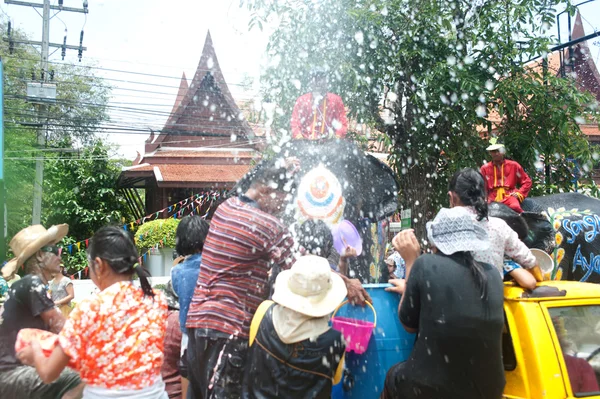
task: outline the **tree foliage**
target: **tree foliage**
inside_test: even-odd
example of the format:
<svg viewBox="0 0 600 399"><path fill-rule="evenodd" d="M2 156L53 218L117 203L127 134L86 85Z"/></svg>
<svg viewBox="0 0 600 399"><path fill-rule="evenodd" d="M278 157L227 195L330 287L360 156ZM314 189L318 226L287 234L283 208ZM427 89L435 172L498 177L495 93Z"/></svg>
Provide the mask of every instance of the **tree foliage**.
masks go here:
<svg viewBox="0 0 600 399"><path fill-rule="evenodd" d="M46 107L46 112L40 116L38 106L26 100L26 84L34 78L37 82L41 78L40 55L33 47L15 44L13 52L9 52L9 42L0 41L0 55L4 64L5 166L5 181L7 197L8 240L31 222L35 160L41 157L45 159L45 172L43 188L42 224L69 223L71 235L65 239L64 244L89 238L103 224L120 223L128 214L123 200L116 191L116 182L120 169L119 162L109 160L112 151L94 135L109 118L106 107L111 89L89 66L51 63L49 68L54 71L53 83L57 84L57 102ZM81 269L86 263L83 250L79 257L71 256L65 261L70 269ZM38 125L44 125L45 145L41 147L37 142ZM24 33L13 28L12 35L14 39L28 39ZM0 25L0 35L7 38L7 25L4 20Z"/></svg>
<svg viewBox="0 0 600 399"><path fill-rule="evenodd" d="M15 44L13 52L9 53L9 42L0 41L0 55L4 64L5 176L8 228L9 238L31 223L31 215L33 203L33 185L35 174L35 160L41 156L50 160L45 163L47 181L44 182L44 200L42 216L45 222L71 223L78 217L78 222L71 226L71 233L87 235L96 225L97 217L82 216L75 202L61 201L60 205L51 203L59 194L75 187L67 177L83 171L83 165L76 166L74 162L56 162L58 149L90 146L91 153L103 152L94 133L102 123L109 119L106 109L110 88L90 68L77 65L51 63L49 68L54 71L53 83L57 84L57 100L55 104L49 105L43 115L38 115L38 106L26 100L26 84L34 78L37 82L41 78L40 55L33 47ZM45 125L44 133L47 144L41 148L37 142L37 129L40 124ZM88 192L89 200L97 196L98 201L91 209L107 209L97 204L107 195ZM13 28L12 35L14 39L28 39L24 33ZM7 25L4 20L0 25L0 33L3 38L7 38ZM109 167L102 175L114 180L114 167ZM114 212L121 212L122 207L117 207L106 219L115 220ZM99 163L94 173L100 171L103 164ZM64 180L59 180L58 175L65 176ZM90 226L83 227L88 221ZM101 188L108 190L108 186ZM86 237L75 236L80 239ZM56 217L62 215L63 219Z"/></svg>
<svg viewBox="0 0 600 399"><path fill-rule="evenodd" d="M537 77L528 74L522 62L546 53L550 43L548 28L553 24L558 0L539 1L535 0L489 2L465 0L435 0L418 2L405 0L337 0L328 2L309 0L248 0L242 2L253 12L250 27L274 26L267 49L270 63L264 74L265 95L278 100L282 111L276 121L276 131L288 136L289 119L295 99L307 90L308 70L316 65L330 70L330 89L341 95L350 111L351 117L380 131L391 148L389 162L399 175L400 201L403 207L412 209L419 235L423 235L424 222L441 206L447 205L446 193L448 177L460 167L479 167L486 157L483 137L492 125L491 111L504 106L504 119L498 130L512 154L530 174L535 174L536 157L542 153L555 172L545 184L570 185L569 179L556 179L568 169L568 157L576 157L581 165L589 165L591 154L576 122L591 117L597 111L590 107L593 98L579 93L573 79L546 78L547 84L535 84ZM515 103L531 112L518 112Z"/></svg>
<svg viewBox="0 0 600 399"><path fill-rule="evenodd" d="M135 235L136 244L141 254L152 248L158 246L170 248L175 248L176 229L180 221L179 219L169 218L167 219L159 219L144 223L137 231Z"/></svg>
<svg viewBox="0 0 600 399"><path fill-rule="evenodd" d="M126 202L117 192L115 188L122 167L118 161L109 160L109 148L98 141L84 148L80 153L63 153L53 159L49 157L45 166L46 170L44 182L43 213L45 224L50 225L60 223L68 223L70 227L69 235L79 240L91 237L100 227L111 224L121 224L130 220ZM61 146L68 146L68 142L61 142Z"/></svg>

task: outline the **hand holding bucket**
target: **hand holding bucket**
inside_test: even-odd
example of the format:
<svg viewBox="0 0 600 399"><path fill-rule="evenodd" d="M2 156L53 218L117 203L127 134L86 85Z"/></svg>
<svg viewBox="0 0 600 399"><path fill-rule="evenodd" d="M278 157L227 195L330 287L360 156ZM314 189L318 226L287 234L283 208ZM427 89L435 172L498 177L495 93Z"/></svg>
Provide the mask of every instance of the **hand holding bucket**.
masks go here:
<svg viewBox="0 0 600 399"><path fill-rule="evenodd" d="M533 271L534 275L539 281L543 281L550 280L552 272L554 268L554 262L552 258L544 251L539 249L531 249L532 254L536 257L536 266ZM542 278L543 279L539 279L540 276L535 275L536 269L538 266L541 272Z"/></svg>
<svg viewBox="0 0 600 399"><path fill-rule="evenodd" d="M346 300L340 304L331 317L332 323L332 327L342 333L347 343L346 352L354 351L355 353L360 354L364 353L367 349L372 334L377 322L377 315L374 308L370 302L364 302L372 309L374 316L374 322L360 320L352 318L346 317L335 316L341 307L349 302Z"/></svg>

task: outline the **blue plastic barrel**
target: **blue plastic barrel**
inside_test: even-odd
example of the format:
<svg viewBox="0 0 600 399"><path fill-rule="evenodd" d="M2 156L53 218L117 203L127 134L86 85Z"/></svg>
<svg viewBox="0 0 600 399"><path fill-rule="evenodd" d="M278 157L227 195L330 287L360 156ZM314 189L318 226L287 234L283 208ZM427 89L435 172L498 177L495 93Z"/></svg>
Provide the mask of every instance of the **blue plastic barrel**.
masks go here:
<svg viewBox="0 0 600 399"><path fill-rule="evenodd" d="M399 295L384 291L390 284L365 284L364 287L373 300L373 305L377 313L377 325L370 340L366 352L360 355L353 352L347 352L345 361L346 373L341 383L332 388L332 399L351 398L378 398L382 392L387 372L396 363L407 360L414 345L415 335L406 332L399 321L398 315ZM369 307L362 307L346 305L335 315L365 320L373 321L373 314Z"/></svg>

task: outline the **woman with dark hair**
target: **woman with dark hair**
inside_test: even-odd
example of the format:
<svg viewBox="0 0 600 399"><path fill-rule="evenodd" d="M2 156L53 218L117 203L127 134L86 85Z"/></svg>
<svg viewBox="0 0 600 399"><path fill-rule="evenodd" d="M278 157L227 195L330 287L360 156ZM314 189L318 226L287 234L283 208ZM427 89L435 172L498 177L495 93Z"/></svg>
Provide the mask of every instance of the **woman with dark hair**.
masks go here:
<svg viewBox="0 0 600 399"><path fill-rule="evenodd" d="M500 399L505 383L502 361L501 340L503 325L503 291L500 277L492 265L476 262L471 252L489 250L489 242L485 231L464 208L443 208L433 221L427 223L428 240L434 247L434 253L419 256L420 247L412 230L405 230L394 238L393 245L406 262L406 280L390 280L396 286L385 290L402 293L399 311L400 321L408 332L418 332L418 337L409 359L392 367L387 373L382 399L403 398L445 399L456 398L485 399Z"/></svg>
<svg viewBox="0 0 600 399"><path fill-rule="evenodd" d="M297 228L295 240L298 245L302 255L316 255L328 259L331 268L335 271L347 277L349 266L349 259L357 257L357 250L348 245L343 254L338 254L333 245L333 236L331 231L327 224L321 220L313 219L309 219L302 224Z"/></svg>
<svg viewBox="0 0 600 399"><path fill-rule="evenodd" d="M130 235L119 227L103 227L91 239L88 251L88 259L91 280L101 290L98 294L79 303L70 315L58 337L58 344L48 358L43 354L39 342L33 340L31 344L17 354L22 363L33 365L37 370L42 380L47 383L53 382L67 365L80 373L81 379L86 383L84 398L131 398L166 399L165 387L160 374L162 364L167 312L167 304L163 294L153 291L148 279L149 273L138 264L138 252ZM134 284L133 275L138 275L141 289Z"/></svg>
<svg viewBox="0 0 600 399"><path fill-rule="evenodd" d="M488 216L488 204L486 198L484 177L477 170L466 168L456 172L450 181L448 193L451 207L465 207L471 215L487 232L490 242L490 249L486 251L475 251L473 255L477 261L491 264L495 266L503 277L509 275L521 286L528 289L534 289L536 285L536 279L532 273L535 271L537 261L535 257L527 247L519 238L517 233L509 227L507 223L502 219ZM505 256L512 258L515 262L504 262ZM531 273L517 266L519 265L531 270Z"/></svg>
<svg viewBox="0 0 600 399"><path fill-rule="evenodd" d="M188 379L186 353L188 343L188 339L186 327L187 314L197 281L202 259L202 252L204 244L209 228L209 224L199 216L194 215L184 217L179 224L176 231L176 250L179 255L184 257L183 261L178 263L171 271L171 278L173 289L178 297L179 305L179 323L182 336L181 341L180 351L181 359L179 365L182 378L182 397L186 397L188 388Z"/></svg>

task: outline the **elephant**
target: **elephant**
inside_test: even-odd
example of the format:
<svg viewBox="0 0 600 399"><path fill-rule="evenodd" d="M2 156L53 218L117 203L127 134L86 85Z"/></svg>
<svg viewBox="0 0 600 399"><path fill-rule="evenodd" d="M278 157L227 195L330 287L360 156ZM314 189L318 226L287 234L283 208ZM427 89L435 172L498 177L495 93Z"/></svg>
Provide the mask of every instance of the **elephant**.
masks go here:
<svg viewBox="0 0 600 399"><path fill-rule="evenodd" d="M504 205L497 203L490 203L490 215L502 218L516 231L528 247L543 249L553 257L555 266L550 276L552 280L567 280L600 283L600 214L600 200L577 193L562 193L538 197L528 198L522 204L524 212L520 215Z"/></svg>

